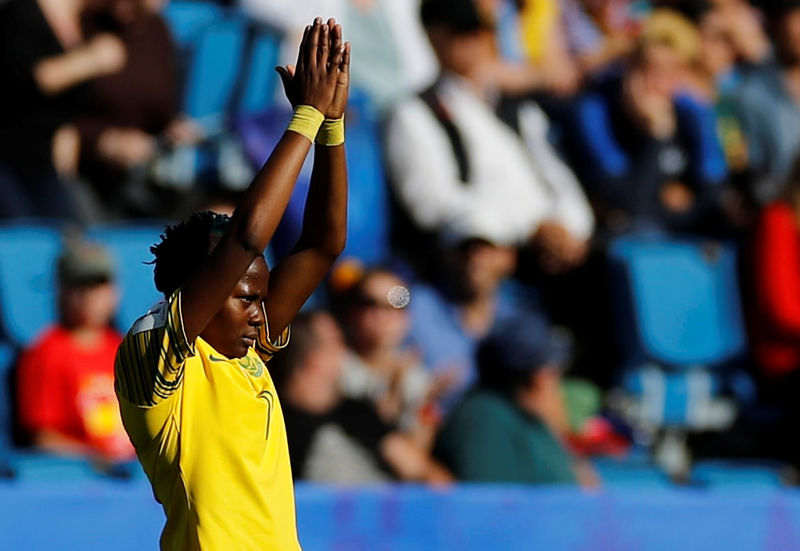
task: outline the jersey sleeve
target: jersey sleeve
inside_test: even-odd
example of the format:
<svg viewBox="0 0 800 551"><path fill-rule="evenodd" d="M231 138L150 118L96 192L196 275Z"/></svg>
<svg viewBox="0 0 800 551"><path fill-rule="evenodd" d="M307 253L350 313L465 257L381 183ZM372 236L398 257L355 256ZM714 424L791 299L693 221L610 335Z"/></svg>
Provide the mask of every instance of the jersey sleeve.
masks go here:
<svg viewBox="0 0 800 551"><path fill-rule="evenodd" d="M275 340L271 339L268 328L268 323L266 322L259 327L259 337L255 349L262 361L266 363L270 361L274 354L286 347L289 343L291 335L291 327L287 326Z"/></svg>
<svg viewBox="0 0 800 551"><path fill-rule="evenodd" d="M162 303L136 322L124 339L118 351L115 366L115 385L118 395L134 405L142 407L152 407L170 398L182 385L185 360L195 354L193 343L189 343L184 330L182 316L180 291L176 291L168 302Z"/></svg>

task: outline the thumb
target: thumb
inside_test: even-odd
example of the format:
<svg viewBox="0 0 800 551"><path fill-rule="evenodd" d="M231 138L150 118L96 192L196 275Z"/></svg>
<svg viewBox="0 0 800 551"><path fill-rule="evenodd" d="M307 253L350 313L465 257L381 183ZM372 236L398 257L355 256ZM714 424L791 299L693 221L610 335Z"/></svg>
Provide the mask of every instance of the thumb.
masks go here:
<svg viewBox="0 0 800 551"><path fill-rule="evenodd" d="M291 76L286 68L282 66L276 66L275 69L278 74L283 82L285 87L291 79Z"/></svg>

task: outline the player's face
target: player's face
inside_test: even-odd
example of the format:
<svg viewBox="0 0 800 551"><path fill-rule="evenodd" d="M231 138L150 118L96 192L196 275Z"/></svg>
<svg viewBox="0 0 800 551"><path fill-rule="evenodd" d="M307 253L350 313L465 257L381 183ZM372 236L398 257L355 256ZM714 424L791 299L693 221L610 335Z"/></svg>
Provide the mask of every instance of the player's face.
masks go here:
<svg viewBox="0 0 800 551"><path fill-rule="evenodd" d="M257 327L265 321L259 304L267 296L269 280L269 271L264 259L260 257L255 259L223 305L201 334L202 338L210 344L219 352L230 358L236 358L245 356L249 347L254 345L257 334Z"/></svg>

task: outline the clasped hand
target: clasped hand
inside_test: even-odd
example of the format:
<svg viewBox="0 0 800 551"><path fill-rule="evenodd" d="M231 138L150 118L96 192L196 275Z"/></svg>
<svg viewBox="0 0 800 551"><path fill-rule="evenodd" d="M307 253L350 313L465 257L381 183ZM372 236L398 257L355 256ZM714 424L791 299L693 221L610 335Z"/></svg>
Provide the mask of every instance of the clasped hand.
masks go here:
<svg viewBox="0 0 800 551"><path fill-rule="evenodd" d="M332 17L326 24L318 17L311 26L306 26L300 46L296 65L288 65L275 68L281 78L286 95L293 107L300 105L309 105L317 109L329 119L337 119L343 116L347 101L349 80L350 44L342 42L342 30Z"/></svg>

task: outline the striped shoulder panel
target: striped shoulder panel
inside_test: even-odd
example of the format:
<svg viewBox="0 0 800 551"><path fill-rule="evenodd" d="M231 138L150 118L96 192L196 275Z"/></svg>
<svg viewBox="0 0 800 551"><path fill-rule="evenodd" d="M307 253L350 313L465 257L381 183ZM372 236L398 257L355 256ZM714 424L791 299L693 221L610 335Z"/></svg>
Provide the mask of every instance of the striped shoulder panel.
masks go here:
<svg viewBox="0 0 800 551"><path fill-rule="evenodd" d="M186 359L194 354L194 348L187 342L183 327L180 303L180 293L175 293L168 302L161 303L135 322L119 348L115 364L116 387L118 393L128 401L138 406L149 407L156 405L172 396L182 384L184 363Z"/></svg>

